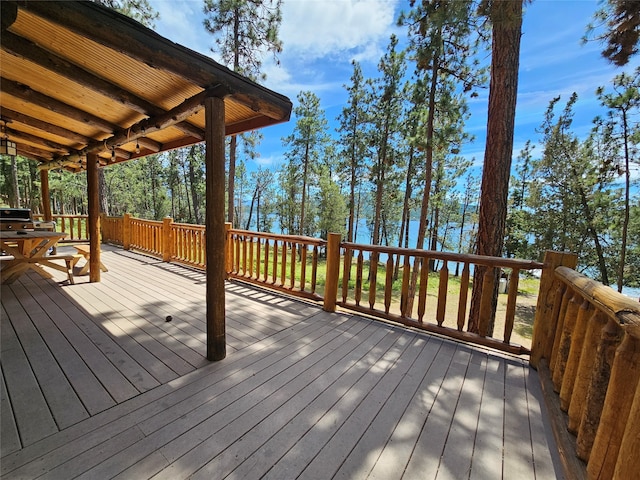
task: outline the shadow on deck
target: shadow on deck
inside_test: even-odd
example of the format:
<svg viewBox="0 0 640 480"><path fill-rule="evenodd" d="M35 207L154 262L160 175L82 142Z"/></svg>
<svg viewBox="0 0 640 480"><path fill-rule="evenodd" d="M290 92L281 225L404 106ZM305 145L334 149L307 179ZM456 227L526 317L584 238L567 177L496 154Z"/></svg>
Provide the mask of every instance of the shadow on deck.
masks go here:
<svg viewBox="0 0 640 480"><path fill-rule="evenodd" d="M96 285L79 276L75 285L66 285L62 274L49 281L29 274L11 286L2 286L2 444L1 478L186 478L384 478L491 478L560 478L561 473L537 376L525 360L349 314L329 314L315 306L236 283L227 284L227 359L213 364L205 360L205 289L204 274L104 245L103 260L109 270Z"/></svg>

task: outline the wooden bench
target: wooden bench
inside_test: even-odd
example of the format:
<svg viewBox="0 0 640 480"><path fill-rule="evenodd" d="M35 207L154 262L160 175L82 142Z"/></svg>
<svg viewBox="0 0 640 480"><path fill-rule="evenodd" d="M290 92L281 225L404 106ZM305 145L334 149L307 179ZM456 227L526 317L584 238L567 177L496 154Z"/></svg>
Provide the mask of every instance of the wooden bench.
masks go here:
<svg viewBox="0 0 640 480"><path fill-rule="evenodd" d="M46 256L33 258L28 260L31 263L37 263L43 266L49 267L66 273L68 278L69 284L74 284L73 267L78 260L75 255L44 255ZM65 266L60 265L50 262L53 260L64 260Z"/></svg>
<svg viewBox="0 0 640 480"><path fill-rule="evenodd" d="M79 275L83 275L88 273L90 265L90 245L84 244L77 244L73 246L79 254L75 255L76 259L73 264L74 266L78 262L80 258L84 258L86 261L85 265L82 268L79 273ZM104 264L100 260L100 269L104 272L108 272L108 270Z"/></svg>

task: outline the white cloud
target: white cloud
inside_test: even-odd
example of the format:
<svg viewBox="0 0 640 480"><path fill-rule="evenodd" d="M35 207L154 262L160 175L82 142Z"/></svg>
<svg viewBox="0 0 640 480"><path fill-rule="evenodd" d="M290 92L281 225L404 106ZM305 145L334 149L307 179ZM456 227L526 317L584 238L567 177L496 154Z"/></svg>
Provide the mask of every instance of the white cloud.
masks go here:
<svg viewBox="0 0 640 480"><path fill-rule="evenodd" d="M333 55L350 50L371 51L371 43L377 43L382 39L387 39L395 23L395 14L396 0L285 0L283 4L283 19L280 31L280 36L283 42L285 51L293 55L301 55L309 59Z"/></svg>
<svg viewBox="0 0 640 480"><path fill-rule="evenodd" d="M207 56L211 56L210 47L213 41L211 36L206 31L203 24L204 16L202 12L203 1L187 0L151 0L151 6L159 12L160 18L156 22L156 31L174 42L187 47L200 53Z"/></svg>
<svg viewBox="0 0 640 480"><path fill-rule="evenodd" d="M254 161L257 166L273 170L285 163L285 159L283 155L270 155L272 156L257 157Z"/></svg>

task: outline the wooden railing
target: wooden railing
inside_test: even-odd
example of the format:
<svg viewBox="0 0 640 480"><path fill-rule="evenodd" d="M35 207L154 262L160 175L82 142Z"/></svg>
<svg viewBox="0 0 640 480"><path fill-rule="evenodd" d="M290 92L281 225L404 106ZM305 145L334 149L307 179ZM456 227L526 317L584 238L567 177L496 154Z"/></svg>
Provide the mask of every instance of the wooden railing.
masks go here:
<svg viewBox="0 0 640 480"><path fill-rule="evenodd" d="M544 264L538 262L431 251L378 246L341 242L339 251L330 248L327 264L337 262L340 267L333 276L338 279L336 305L373 316L398 322L409 326L492 347L518 354L529 353L528 348L511 342L517 303L520 272L542 269ZM479 315L479 333L468 333L469 308L471 299L470 280L475 266L489 266L484 278ZM491 299L495 282L501 271L503 291L507 291L506 311L495 319L495 339L491 334L489 326L492 315ZM451 285L452 269L460 269L460 277ZM439 272L430 274L430 266L435 262L439 264ZM334 288L327 286L327 293ZM454 293L449 295L450 286Z"/></svg>
<svg viewBox="0 0 640 480"><path fill-rule="evenodd" d="M322 301L322 292L317 291L320 283L324 287L324 278L318 278L318 258L326 244L325 240L301 236L279 235L246 231L242 230L229 229L227 236L227 272L229 277L239 279L297 295L303 297Z"/></svg>
<svg viewBox="0 0 640 480"><path fill-rule="evenodd" d="M528 354L529 349L512 341L515 317L521 298L518 291L522 271L542 269L544 278L553 275L553 266L530 261L354 244L340 241L340 236L331 234L328 242L317 238L271 234L232 229L227 225L226 269L228 277L252 283L298 296L322 302L325 310L332 311L339 307L467 341L518 354ZM123 218L103 217L101 224L103 240L156 257L200 269L206 269L205 226L174 223L169 217L161 221L140 220L125 214ZM478 333L467 332L473 270L478 266L489 267L483 281ZM496 318L495 337L489 330L491 299L499 272L503 273L501 296L503 308ZM426 266L431 262L439 262L439 272L430 274ZM461 268L460 278L454 278L451 270L455 264ZM410 294L412 276L416 279L414 293ZM450 288L456 293L447 293Z"/></svg>
<svg viewBox="0 0 640 480"><path fill-rule="evenodd" d="M533 342L534 348L530 361L538 369L548 397L556 398L558 409L567 413L553 416L556 434L567 470L573 476L595 479L621 479L639 478L640 464L640 304L608 287L590 279L570 268L560 266L555 269L554 283L545 296L547 314L536 318Z"/></svg>
<svg viewBox="0 0 640 480"><path fill-rule="evenodd" d="M123 246L124 232L123 234L124 222L123 217L103 216L102 215L100 224L101 226L101 232L102 242L116 244L114 245Z"/></svg>
<svg viewBox="0 0 640 480"><path fill-rule="evenodd" d="M52 215L52 221L56 222L56 231L68 233L64 241L81 242L88 242L88 215ZM44 215L38 214L34 214L32 219L42 221L44 220Z"/></svg>
<svg viewBox="0 0 640 480"><path fill-rule="evenodd" d="M201 269L206 269L206 252L205 227L201 225L197 225L177 223L170 223L169 230L170 239L168 239L169 249L169 260L178 263Z"/></svg>

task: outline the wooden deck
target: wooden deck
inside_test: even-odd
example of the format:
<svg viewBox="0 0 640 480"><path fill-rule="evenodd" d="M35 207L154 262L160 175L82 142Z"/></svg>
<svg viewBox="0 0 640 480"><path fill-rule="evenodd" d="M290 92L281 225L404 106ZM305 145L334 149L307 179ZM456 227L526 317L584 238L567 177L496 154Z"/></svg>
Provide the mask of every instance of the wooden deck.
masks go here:
<svg viewBox="0 0 640 480"><path fill-rule="evenodd" d="M235 283L227 285L227 359L213 364L204 360L204 274L105 245L102 260L109 270L98 284L87 283L87 277L76 277L76 285L66 285L64 273L56 272L52 281L30 273L11 285L1 287L2 329L1 477L5 479L32 478L114 478L293 479L363 478L448 479L553 479L562 477L537 375L523 360L348 314L322 312L318 307Z"/></svg>

